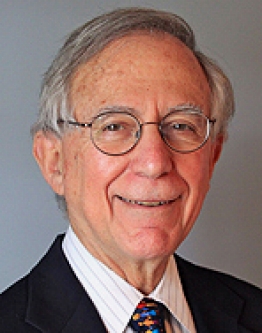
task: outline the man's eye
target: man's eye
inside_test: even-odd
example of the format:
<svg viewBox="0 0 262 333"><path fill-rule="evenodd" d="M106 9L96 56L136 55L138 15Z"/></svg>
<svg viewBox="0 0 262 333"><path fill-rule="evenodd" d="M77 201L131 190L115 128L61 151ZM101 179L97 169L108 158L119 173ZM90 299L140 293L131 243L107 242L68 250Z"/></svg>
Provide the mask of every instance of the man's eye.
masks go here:
<svg viewBox="0 0 262 333"><path fill-rule="evenodd" d="M107 125L103 127L103 131L105 132L106 131L112 132L117 131L119 131L123 129L123 125L122 125L119 123L113 123L111 124L107 124Z"/></svg>
<svg viewBox="0 0 262 333"><path fill-rule="evenodd" d="M194 125L186 123L173 123L171 127L172 130L181 131L181 132L186 131L188 131L195 132L196 130Z"/></svg>

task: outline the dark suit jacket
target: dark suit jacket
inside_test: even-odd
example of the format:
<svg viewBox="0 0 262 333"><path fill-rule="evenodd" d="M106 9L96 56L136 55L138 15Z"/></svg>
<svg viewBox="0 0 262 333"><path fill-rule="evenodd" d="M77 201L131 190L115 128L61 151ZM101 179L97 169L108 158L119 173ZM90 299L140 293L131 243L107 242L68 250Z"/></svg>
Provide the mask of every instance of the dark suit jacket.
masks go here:
<svg viewBox="0 0 262 333"><path fill-rule="evenodd" d="M60 332L65 333L106 333L105 328L94 305L81 286L70 267L62 251L61 244L63 237L60 236L37 266L24 278L11 287L0 296L0 333L37 333L41 332L56 333ZM177 264L185 294L192 312L197 331L203 333L244 333L257 332L262 333L262 292L257 288L226 275L196 266L176 256Z"/></svg>

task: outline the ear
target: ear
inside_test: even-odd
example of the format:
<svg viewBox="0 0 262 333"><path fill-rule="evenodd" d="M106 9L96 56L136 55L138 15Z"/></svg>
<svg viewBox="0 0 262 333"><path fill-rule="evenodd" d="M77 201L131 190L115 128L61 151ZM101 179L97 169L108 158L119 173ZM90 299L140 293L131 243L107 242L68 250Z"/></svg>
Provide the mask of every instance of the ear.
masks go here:
<svg viewBox="0 0 262 333"><path fill-rule="evenodd" d="M214 169L214 168L220 157L225 139L224 135L220 134L221 135L218 135L212 143L211 153L210 162L210 179L213 173Z"/></svg>
<svg viewBox="0 0 262 333"><path fill-rule="evenodd" d="M40 131L35 134L33 145L33 154L47 183L50 185L54 192L60 195L64 195L63 176L63 172L62 168L63 164L62 147L62 143L60 139L51 133L45 133Z"/></svg>

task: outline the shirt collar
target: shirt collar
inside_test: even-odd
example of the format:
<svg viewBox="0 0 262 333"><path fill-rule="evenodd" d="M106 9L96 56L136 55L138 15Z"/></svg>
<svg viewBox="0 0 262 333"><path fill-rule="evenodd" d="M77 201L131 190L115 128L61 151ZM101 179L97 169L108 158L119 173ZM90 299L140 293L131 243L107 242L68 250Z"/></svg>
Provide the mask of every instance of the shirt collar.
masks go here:
<svg viewBox="0 0 262 333"><path fill-rule="evenodd" d="M128 283L109 268L90 254L82 244L73 231L70 226L63 241L63 250L70 265L83 287L90 297L95 305L103 321L110 333L122 333L125 329L137 304L140 302L144 295ZM175 260L173 256L171 256L165 273L162 279L154 291L148 296L164 304L175 318L186 328L190 331L193 324L191 314L184 295Z"/></svg>

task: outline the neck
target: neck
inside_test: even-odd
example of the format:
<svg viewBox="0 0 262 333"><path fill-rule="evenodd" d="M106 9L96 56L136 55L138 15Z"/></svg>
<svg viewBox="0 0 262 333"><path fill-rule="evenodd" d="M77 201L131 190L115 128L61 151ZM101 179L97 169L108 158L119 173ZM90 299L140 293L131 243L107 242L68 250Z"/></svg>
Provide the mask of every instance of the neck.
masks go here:
<svg viewBox="0 0 262 333"><path fill-rule="evenodd" d="M151 262L150 263L146 262L133 265L133 267L129 267L129 269L122 272L122 277L130 284L138 290L145 295L149 295L157 286L161 280L165 272L167 266L168 260L164 260L166 261L156 264Z"/></svg>
<svg viewBox="0 0 262 333"><path fill-rule="evenodd" d="M119 260L119 258L113 258L102 255L102 256L97 253L91 252L95 257L112 270L123 279L135 288L145 295L149 295L157 286L161 280L165 272L168 263L169 257L159 259L141 260L135 260L125 259Z"/></svg>
<svg viewBox="0 0 262 333"><path fill-rule="evenodd" d="M75 229L74 231L78 238L84 246L94 257L100 261L127 282L135 288L145 295L149 295L156 287L159 283L163 276L165 272L168 262L170 255L155 258L137 259L129 256L122 255L113 251L110 253L103 248L103 244L98 244L95 242L91 243L89 237L85 237L85 234L77 233Z"/></svg>

